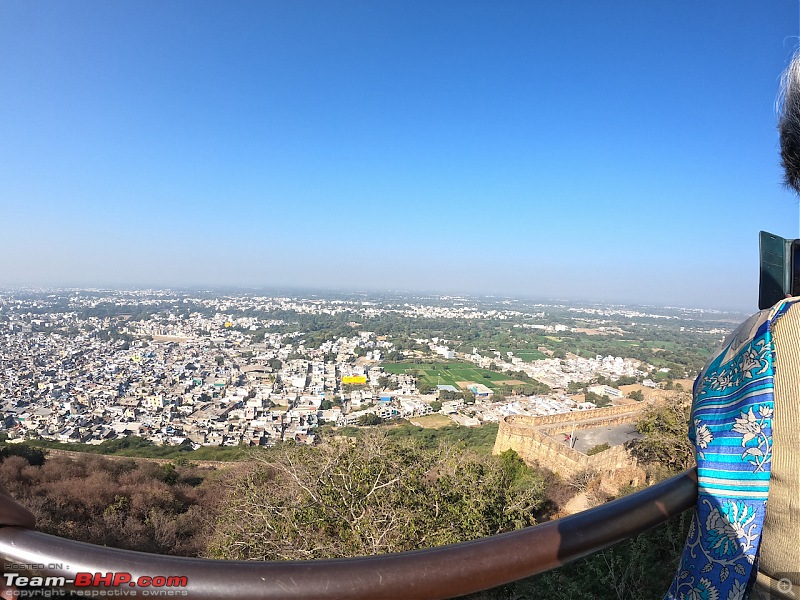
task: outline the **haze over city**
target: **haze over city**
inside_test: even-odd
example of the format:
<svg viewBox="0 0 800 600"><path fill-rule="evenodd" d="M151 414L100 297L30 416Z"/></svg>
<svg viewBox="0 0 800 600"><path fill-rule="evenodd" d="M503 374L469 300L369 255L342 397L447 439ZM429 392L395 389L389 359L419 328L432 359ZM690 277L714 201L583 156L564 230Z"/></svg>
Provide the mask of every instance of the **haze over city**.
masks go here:
<svg viewBox="0 0 800 600"><path fill-rule="evenodd" d="M648 3L320 2L3 2L0 6L0 111L0 209L5 225L0 241L0 286L229 286L383 289L540 296L755 310L758 284L758 230L764 229L788 238L798 237L798 201L781 184L775 113L779 76L798 43L798 6L787 0Z"/></svg>

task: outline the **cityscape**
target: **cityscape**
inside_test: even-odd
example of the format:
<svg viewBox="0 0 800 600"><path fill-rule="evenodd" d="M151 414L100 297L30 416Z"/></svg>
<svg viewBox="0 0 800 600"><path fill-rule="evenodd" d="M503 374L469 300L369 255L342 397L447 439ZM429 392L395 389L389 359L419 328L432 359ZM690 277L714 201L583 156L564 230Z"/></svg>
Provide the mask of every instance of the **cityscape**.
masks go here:
<svg viewBox="0 0 800 600"><path fill-rule="evenodd" d="M9 442L37 439L90 444L136 435L157 445L224 446L270 446L286 440L313 445L319 426L368 426L392 419L405 419L418 425L448 423L469 426L493 423L509 415L546 415L640 401L651 391L692 375L692 366L641 358L664 356L670 341L641 354L653 332L713 347L730 329L737 315L689 309L531 303L510 299L439 296L420 297L319 294L287 296L159 290L19 290L0 293L0 409ZM598 345L603 339L618 343L614 352Z"/></svg>

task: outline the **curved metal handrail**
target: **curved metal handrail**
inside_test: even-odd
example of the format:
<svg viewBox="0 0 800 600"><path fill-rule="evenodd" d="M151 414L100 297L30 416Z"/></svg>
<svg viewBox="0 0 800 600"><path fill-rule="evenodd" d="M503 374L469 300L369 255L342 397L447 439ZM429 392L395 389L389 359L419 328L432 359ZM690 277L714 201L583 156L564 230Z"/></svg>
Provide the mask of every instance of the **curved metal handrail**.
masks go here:
<svg viewBox="0 0 800 600"><path fill-rule="evenodd" d="M130 573L133 583L143 576L185 577L187 595L192 598L346 599L439 599L455 597L494 587L544 572L603 549L661 523L694 505L697 495L697 471L693 469L644 490L584 512L524 529L468 542L411 552L332 560L270 562L228 561L183 558L114 549L73 541L32 531L9 527L0 530L0 556L8 566L37 565L26 570L29 574L74 580L77 573ZM123 592L129 584L125 582L118 590Z"/></svg>

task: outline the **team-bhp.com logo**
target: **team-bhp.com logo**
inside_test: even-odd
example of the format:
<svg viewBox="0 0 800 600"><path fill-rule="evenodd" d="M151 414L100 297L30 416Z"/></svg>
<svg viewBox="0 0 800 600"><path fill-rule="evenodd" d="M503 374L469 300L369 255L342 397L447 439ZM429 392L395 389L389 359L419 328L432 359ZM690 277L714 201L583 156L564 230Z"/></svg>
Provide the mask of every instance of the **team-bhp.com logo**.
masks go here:
<svg viewBox="0 0 800 600"><path fill-rule="evenodd" d="M189 579L185 576L148 576L144 575L134 578L130 572L77 572L73 580L62 577L53 577L25 576L15 573L2 573L5 586L18 589L35 588L62 588L66 586L74 586L76 593L83 596L138 595L136 589L143 596L165 596L186 595L186 590L174 589L187 587Z"/></svg>
<svg viewBox="0 0 800 600"><path fill-rule="evenodd" d="M127 572L92 573L84 572L80 572L75 575L74 585L77 587L118 587L124 585L143 588L152 587L156 588L169 587L186 587L188 584L188 578L184 576L140 576L134 581L131 574Z"/></svg>

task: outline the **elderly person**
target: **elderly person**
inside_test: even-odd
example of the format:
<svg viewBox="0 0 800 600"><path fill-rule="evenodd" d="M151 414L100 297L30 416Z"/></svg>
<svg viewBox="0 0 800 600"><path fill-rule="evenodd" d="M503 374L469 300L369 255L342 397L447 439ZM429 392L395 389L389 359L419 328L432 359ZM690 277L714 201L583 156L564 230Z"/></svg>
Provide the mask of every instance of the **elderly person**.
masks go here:
<svg viewBox="0 0 800 600"><path fill-rule="evenodd" d="M671 599L737 600L747 598L800 598L800 462L794 458L800 450L800 298L788 298L750 318L732 333L696 379L689 435L695 445L698 467L698 502L678 571L666 598ZM779 129L786 184L800 194L800 54L795 55L782 80Z"/></svg>

